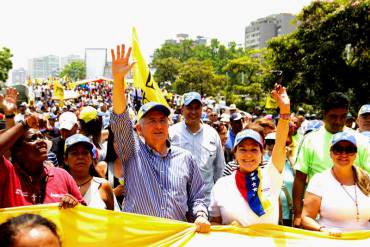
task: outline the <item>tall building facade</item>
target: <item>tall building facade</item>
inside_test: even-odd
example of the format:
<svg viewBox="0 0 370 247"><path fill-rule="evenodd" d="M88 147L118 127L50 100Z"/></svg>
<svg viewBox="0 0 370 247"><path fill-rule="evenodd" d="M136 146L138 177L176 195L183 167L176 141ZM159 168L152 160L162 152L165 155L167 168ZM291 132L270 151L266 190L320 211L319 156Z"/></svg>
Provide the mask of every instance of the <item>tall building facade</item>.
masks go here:
<svg viewBox="0 0 370 247"><path fill-rule="evenodd" d="M293 23L294 15L287 13L279 13L281 14L276 14L265 17L252 22L245 29L245 49L257 49L261 48L266 47L266 42L272 38L278 36L288 34L292 32L296 29L296 25Z"/></svg>
<svg viewBox="0 0 370 247"><path fill-rule="evenodd" d="M12 83L15 84L24 84L26 82L27 78L27 71L22 67L17 69L12 70Z"/></svg>
<svg viewBox="0 0 370 247"><path fill-rule="evenodd" d="M83 60L79 55L73 55L73 54L65 57L61 57L60 62L60 67L62 71L64 67L74 61Z"/></svg>
<svg viewBox="0 0 370 247"><path fill-rule="evenodd" d="M109 72L111 67L111 63L108 62L107 57L107 49L105 48L86 48L85 51L85 56L86 74L86 78L92 79L94 78L106 76Z"/></svg>
<svg viewBox="0 0 370 247"><path fill-rule="evenodd" d="M176 44L178 44L185 40L190 39L191 39L188 34L180 33L181 34L176 34L176 37L173 39L169 39L165 40L165 43ZM206 45L208 40L206 37L199 35L193 40L194 43L199 45L202 44Z"/></svg>
<svg viewBox="0 0 370 247"><path fill-rule="evenodd" d="M45 79L51 76L55 76L59 73L60 69L59 57L54 55L50 55L42 57L29 59L28 62L28 67L29 75L33 78L43 78Z"/></svg>

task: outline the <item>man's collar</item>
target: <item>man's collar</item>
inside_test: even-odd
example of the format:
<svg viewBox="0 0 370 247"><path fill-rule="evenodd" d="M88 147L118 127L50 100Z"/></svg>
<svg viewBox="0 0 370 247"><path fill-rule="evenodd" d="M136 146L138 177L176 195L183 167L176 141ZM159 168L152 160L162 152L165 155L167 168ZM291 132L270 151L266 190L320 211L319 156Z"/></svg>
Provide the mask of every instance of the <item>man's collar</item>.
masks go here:
<svg viewBox="0 0 370 247"><path fill-rule="evenodd" d="M167 156L168 154L169 152L170 154L171 148L171 144L169 140L167 138L166 143L167 144L165 144L167 148L166 153L163 155L162 155L154 149L148 145L145 141L145 140L142 136L138 135L141 140L145 145L148 151L153 153L158 156L163 157Z"/></svg>
<svg viewBox="0 0 370 247"><path fill-rule="evenodd" d="M185 121L182 121L183 127L184 128L190 133L194 135L195 135L199 133L203 130L203 124L204 123L200 122L200 127L196 132L192 132L188 126L187 125Z"/></svg>

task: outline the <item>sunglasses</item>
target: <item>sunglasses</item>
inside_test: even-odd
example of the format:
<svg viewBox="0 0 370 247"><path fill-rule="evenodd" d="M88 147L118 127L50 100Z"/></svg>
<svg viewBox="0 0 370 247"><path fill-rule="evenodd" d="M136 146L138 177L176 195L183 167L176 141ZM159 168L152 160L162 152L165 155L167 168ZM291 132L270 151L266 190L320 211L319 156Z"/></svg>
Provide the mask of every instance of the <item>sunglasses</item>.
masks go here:
<svg viewBox="0 0 370 247"><path fill-rule="evenodd" d="M336 145L338 146L333 146L332 148L332 152L337 155L342 153L351 154L357 153L357 147L353 146L344 146Z"/></svg>

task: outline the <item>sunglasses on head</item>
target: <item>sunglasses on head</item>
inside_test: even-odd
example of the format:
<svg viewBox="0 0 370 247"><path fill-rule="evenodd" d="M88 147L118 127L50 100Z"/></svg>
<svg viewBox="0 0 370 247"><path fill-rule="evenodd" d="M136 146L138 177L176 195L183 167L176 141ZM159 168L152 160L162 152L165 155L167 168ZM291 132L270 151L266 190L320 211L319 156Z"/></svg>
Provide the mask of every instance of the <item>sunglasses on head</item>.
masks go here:
<svg viewBox="0 0 370 247"><path fill-rule="evenodd" d="M353 154L357 152L357 147L350 145L352 146L344 146L336 145L332 147L332 150L334 154L339 154L344 153L349 154Z"/></svg>

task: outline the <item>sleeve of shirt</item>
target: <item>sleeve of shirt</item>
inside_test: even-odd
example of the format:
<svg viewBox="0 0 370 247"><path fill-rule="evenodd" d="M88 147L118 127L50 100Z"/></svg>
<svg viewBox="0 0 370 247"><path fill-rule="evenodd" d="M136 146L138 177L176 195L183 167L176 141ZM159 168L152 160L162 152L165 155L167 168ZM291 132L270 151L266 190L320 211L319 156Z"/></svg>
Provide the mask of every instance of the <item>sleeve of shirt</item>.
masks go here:
<svg viewBox="0 0 370 247"><path fill-rule="evenodd" d="M370 173L370 144L367 139L365 141L359 138L356 138L356 141L358 141L358 157L355 162L358 166L369 173Z"/></svg>
<svg viewBox="0 0 370 247"><path fill-rule="evenodd" d="M216 153L216 157L214 161L215 170L214 175L214 182L215 182L222 176L224 168L225 168L225 159L221 142L219 137L217 133L216 140L216 144L217 148Z"/></svg>
<svg viewBox="0 0 370 247"><path fill-rule="evenodd" d="M316 195L320 197L322 197L323 184L324 183L320 182L322 176L321 176L322 174L318 173L320 174L315 174L310 180L307 187L306 192L309 192Z"/></svg>
<svg viewBox="0 0 370 247"><path fill-rule="evenodd" d="M230 132L231 131L230 128L227 134L227 139L225 145L225 147L231 150L233 148L233 144L231 139Z"/></svg>
<svg viewBox="0 0 370 247"><path fill-rule="evenodd" d="M117 154L120 158L122 162L126 161L133 157L135 152L135 141L134 132L131 121L129 117L128 108L123 114L119 115L112 113L111 118L111 125L112 131L114 135L114 140L117 146Z"/></svg>
<svg viewBox="0 0 370 247"><path fill-rule="evenodd" d="M298 154L297 155L297 161L295 165L295 169L305 174L308 174L308 172L310 164L310 149L309 147L310 143L308 138L305 138L302 143Z"/></svg>
<svg viewBox="0 0 370 247"><path fill-rule="evenodd" d="M269 172L268 173L270 177L272 185L272 189L280 194L283 183L284 173L280 173L277 169L275 165L273 164L271 158L269 162L267 165L268 168L267 168Z"/></svg>
<svg viewBox="0 0 370 247"><path fill-rule="evenodd" d="M223 175L221 176L227 176L231 175L233 171L237 169L237 165L236 165L235 161L232 161L228 162L225 166L224 170L223 171Z"/></svg>
<svg viewBox="0 0 370 247"><path fill-rule="evenodd" d="M221 215L220 207L219 207L217 199L215 195L216 195L216 191L218 187L218 183L216 183L214 187L212 189L210 197L210 204L208 209L209 211L209 216L212 217L220 217Z"/></svg>
<svg viewBox="0 0 370 247"><path fill-rule="evenodd" d="M205 188L204 180L202 179L200 171L194 159L191 155L188 155L188 159L187 160L189 167L190 175L189 173L188 192L188 206L191 211L193 218L198 213L196 212L202 211L208 214L208 210L207 210L204 190Z"/></svg>

